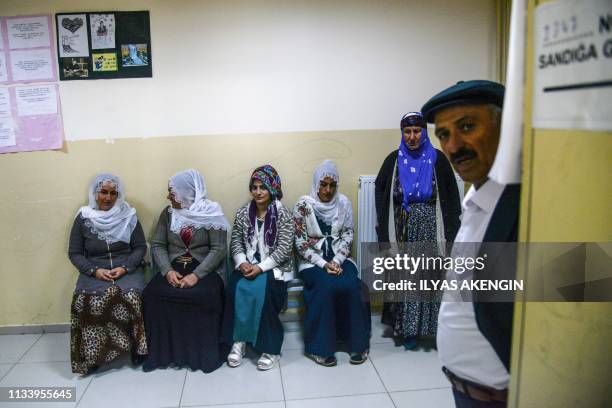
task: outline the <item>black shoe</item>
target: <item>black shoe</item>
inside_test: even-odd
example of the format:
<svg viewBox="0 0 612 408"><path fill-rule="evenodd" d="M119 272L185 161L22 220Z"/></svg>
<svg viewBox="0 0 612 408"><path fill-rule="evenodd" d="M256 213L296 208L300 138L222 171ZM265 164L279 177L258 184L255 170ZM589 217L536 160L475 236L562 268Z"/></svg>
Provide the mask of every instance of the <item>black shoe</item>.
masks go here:
<svg viewBox="0 0 612 408"><path fill-rule="evenodd" d="M306 353L307 358L308 357L318 364L327 367L332 367L337 365L337 360L335 356L324 357Z"/></svg>
<svg viewBox="0 0 612 408"><path fill-rule="evenodd" d="M367 359L368 356L366 351L365 353L351 353L350 356L350 364L357 365L364 363Z"/></svg>
<svg viewBox="0 0 612 408"><path fill-rule="evenodd" d="M94 374L98 371L100 367L96 365L91 367L90 367L84 375L85 376L93 375Z"/></svg>
<svg viewBox="0 0 612 408"><path fill-rule="evenodd" d="M141 355L133 354L131 357L131 361L134 366L139 366L143 364L146 360L147 359L147 355Z"/></svg>

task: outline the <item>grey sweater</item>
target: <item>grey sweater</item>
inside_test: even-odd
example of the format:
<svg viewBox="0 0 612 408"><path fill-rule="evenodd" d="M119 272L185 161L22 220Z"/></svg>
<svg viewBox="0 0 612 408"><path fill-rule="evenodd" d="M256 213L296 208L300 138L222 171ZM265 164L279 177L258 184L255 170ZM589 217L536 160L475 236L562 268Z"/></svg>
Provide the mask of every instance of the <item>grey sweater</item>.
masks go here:
<svg viewBox="0 0 612 408"><path fill-rule="evenodd" d="M201 264L193 271L200 279L212 272L216 272L225 281L225 277L227 232L222 230L207 229L203 228L195 230L190 244L187 249L179 234L174 233L170 229L170 222L169 205L161 212L154 237L151 244L151 251L153 259L161 274L165 276L168 271L173 270L171 264L172 260L188 252Z"/></svg>
<svg viewBox="0 0 612 408"><path fill-rule="evenodd" d="M84 218L79 214L74 221L70 236L68 253L71 263L83 274L93 276L97 268L111 269L117 267L123 267L127 270L128 274L137 271L142 266L144 256L146 252L146 242L140 222L137 222L136 226L130 237L130 244L120 241L108 245L105 241L98 239L97 235L93 233L87 225Z"/></svg>
<svg viewBox="0 0 612 408"><path fill-rule="evenodd" d="M75 290L94 294L102 293L112 285L116 283L123 291L134 290L140 291L144 288L143 258L147 250L144 234L140 223L138 221L130 238L130 244L121 241L107 244L104 240L100 240L96 234L92 232L85 219L79 214L74 221L70 236L68 255L71 262L80 272ZM113 283L101 280L95 278L95 272L97 268L110 269L121 266L126 269L128 273Z"/></svg>

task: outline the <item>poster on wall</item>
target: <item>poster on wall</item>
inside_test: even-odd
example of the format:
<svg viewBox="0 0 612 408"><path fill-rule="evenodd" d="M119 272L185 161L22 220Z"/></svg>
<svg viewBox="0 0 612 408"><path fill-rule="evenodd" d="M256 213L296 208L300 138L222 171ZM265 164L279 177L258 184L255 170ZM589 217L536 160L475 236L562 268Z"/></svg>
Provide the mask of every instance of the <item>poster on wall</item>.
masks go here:
<svg viewBox="0 0 612 408"><path fill-rule="evenodd" d="M31 17L20 17L7 19L8 39L10 49L18 49L29 48L46 47L50 47L50 30L47 16L33 16Z"/></svg>
<svg viewBox="0 0 612 408"><path fill-rule="evenodd" d="M85 24L86 18L86 14L74 14L70 15L57 15L57 28L59 57L87 57L89 54L89 49L87 32L87 28Z"/></svg>
<svg viewBox="0 0 612 408"><path fill-rule="evenodd" d="M0 51L0 82L4 82L8 81L8 76L6 64L6 57L4 53Z"/></svg>
<svg viewBox="0 0 612 408"><path fill-rule="evenodd" d="M537 6L535 14L535 54L533 105L533 127L538 128L601 130L612 130L612 52L612 3L608 0L564 0Z"/></svg>
<svg viewBox="0 0 612 408"><path fill-rule="evenodd" d="M13 81L42 81L54 78L53 77L51 49L38 49L36 50L16 50L10 52L11 66Z"/></svg>
<svg viewBox="0 0 612 408"><path fill-rule="evenodd" d="M60 149L63 144L64 135L58 87L58 83L33 84L22 85L5 88L0 94L0 153L8 153L43 150Z"/></svg>
<svg viewBox="0 0 612 408"><path fill-rule="evenodd" d="M94 72L98 71L102 71L111 72L117 71L118 67L117 62L117 57L115 53L92 53L93 65L93 70Z"/></svg>
<svg viewBox="0 0 612 408"><path fill-rule="evenodd" d="M0 17L0 153L7 153L42 150L59 149L63 144L64 134L55 63L56 59L50 32L52 21L52 15Z"/></svg>
<svg viewBox="0 0 612 408"><path fill-rule="evenodd" d="M65 27L60 26L65 23L70 30L82 31L79 42L87 45L87 52L76 54L69 50L64 53L60 52L58 57L60 80L77 80L152 77L152 63L149 12L145 11L122 12L117 10L106 12L58 13L56 17L58 28L57 48L63 47ZM70 42L71 35L66 35ZM80 49L86 49L83 45Z"/></svg>
<svg viewBox="0 0 612 408"><path fill-rule="evenodd" d="M51 39L51 15L36 15L34 16L0 17L0 83L10 84L20 82L53 81L57 80L53 46Z"/></svg>
<svg viewBox="0 0 612 408"><path fill-rule="evenodd" d="M111 49L115 48L115 19L114 14L90 14L90 28L92 43L92 50L105 49Z"/></svg>

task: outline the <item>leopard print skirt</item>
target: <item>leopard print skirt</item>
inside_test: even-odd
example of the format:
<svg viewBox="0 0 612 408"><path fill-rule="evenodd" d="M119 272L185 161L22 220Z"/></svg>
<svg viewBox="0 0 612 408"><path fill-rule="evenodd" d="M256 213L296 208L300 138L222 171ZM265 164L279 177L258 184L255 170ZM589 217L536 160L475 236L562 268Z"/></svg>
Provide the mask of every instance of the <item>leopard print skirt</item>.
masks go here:
<svg viewBox="0 0 612 408"><path fill-rule="evenodd" d="M73 372L85 375L97 368L111 362L124 355L130 355L135 360L143 359L147 353L147 347L142 310L142 299L140 293L133 291L123 292L118 286L112 285L101 295L82 292L74 293L71 308L71 364Z"/></svg>

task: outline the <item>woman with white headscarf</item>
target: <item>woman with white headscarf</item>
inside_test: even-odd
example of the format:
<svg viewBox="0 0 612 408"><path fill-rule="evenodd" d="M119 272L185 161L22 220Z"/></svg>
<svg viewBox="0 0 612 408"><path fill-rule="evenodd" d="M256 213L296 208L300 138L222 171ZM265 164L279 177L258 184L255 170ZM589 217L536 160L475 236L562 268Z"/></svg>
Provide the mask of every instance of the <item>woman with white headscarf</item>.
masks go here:
<svg viewBox="0 0 612 408"><path fill-rule="evenodd" d="M342 341L348 344L351 364L360 364L366 361L368 352L371 327L369 303L364 298L364 287L358 276L357 269L353 261L349 258L354 231L351 204L347 197L337 191L339 182L339 173L334 162L326 160L315 169L310 195L301 197L294 208L293 214L296 226L295 246L300 256L299 269L305 284L304 289L304 298L306 309L304 326L305 353L317 363L326 366L333 366L338 363L334 354L337 350L337 342Z"/></svg>
<svg viewBox="0 0 612 408"><path fill-rule="evenodd" d="M89 188L89 204L80 208L74 221L71 232L68 252L70 261L80 271L73 297L71 309L71 364L73 372L85 375L94 371L102 365L107 364L121 356L130 354L134 363L142 362L147 353L147 349L141 304L141 294L144 284L142 264L146 249L146 243L142 228L136 216L136 211L125 201L124 187L118 177L107 173L96 176Z"/></svg>
<svg viewBox="0 0 612 408"><path fill-rule="evenodd" d="M161 212L152 244L152 257L158 272L144 290L144 306L149 354L143 368L147 371L169 366L186 367L208 373L219 367L224 360L227 350L220 340L220 330L223 316L225 265L227 234L229 225L219 204L207 199L206 185L200 173L192 169L177 173L169 179L167 197L171 204Z"/></svg>

